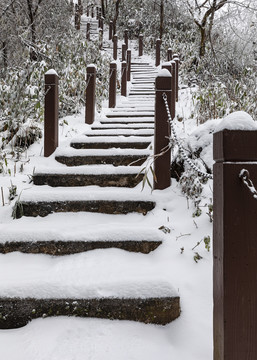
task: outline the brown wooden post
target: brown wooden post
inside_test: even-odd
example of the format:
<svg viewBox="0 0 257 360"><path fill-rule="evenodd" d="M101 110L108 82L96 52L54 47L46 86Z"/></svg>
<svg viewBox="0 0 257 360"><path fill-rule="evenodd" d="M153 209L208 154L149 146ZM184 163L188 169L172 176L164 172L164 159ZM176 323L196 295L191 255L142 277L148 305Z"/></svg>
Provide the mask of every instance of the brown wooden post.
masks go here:
<svg viewBox="0 0 257 360"><path fill-rule="evenodd" d="M124 32L124 42L126 45L126 49L128 49L128 31L127 28Z"/></svg>
<svg viewBox="0 0 257 360"><path fill-rule="evenodd" d="M59 106L58 93L58 77L57 73L53 70L49 70L49 71L45 73L45 100L44 123L44 156L47 157L51 155L55 150L58 146L58 110Z"/></svg>
<svg viewBox="0 0 257 360"><path fill-rule="evenodd" d="M154 172L157 179L154 183L154 189L164 189L170 186L171 182L170 166L171 160L171 152L168 148L169 144L170 130L170 125L168 121L167 113L163 97L164 92L167 96L169 107L171 106L171 79L172 79L171 75L167 69L161 69L156 77L155 86L155 122L154 145ZM160 155L163 151L164 153Z"/></svg>
<svg viewBox="0 0 257 360"><path fill-rule="evenodd" d="M96 66L93 64L91 64L87 66L87 78L86 99L86 112L85 121L87 124L91 124L94 122L95 118L95 98L96 78Z"/></svg>
<svg viewBox="0 0 257 360"><path fill-rule="evenodd" d="M80 26L81 18L78 4L75 4L75 13L74 17L75 25L76 30L80 30Z"/></svg>
<svg viewBox="0 0 257 360"><path fill-rule="evenodd" d="M143 54L143 35L139 35L139 56L142 56Z"/></svg>
<svg viewBox="0 0 257 360"><path fill-rule="evenodd" d="M127 81L130 81L131 79L131 51L129 48L127 51Z"/></svg>
<svg viewBox="0 0 257 360"><path fill-rule="evenodd" d="M170 96L170 106L169 108L171 115L174 113L174 109L173 110L172 107L174 108L174 105L172 101L172 100L174 96L172 98L173 92L171 87L171 91L166 95L169 96ZM172 66L170 62L167 62L162 64L162 69L167 69L171 75L172 76L173 76L172 71Z"/></svg>
<svg viewBox="0 0 257 360"><path fill-rule="evenodd" d="M179 59L180 58L176 57L172 59L175 61L176 65L176 102L178 102L178 91L179 87L178 83L179 79Z"/></svg>
<svg viewBox="0 0 257 360"><path fill-rule="evenodd" d="M172 59L172 50L170 47L167 52L167 61L171 61Z"/></svg>
<svg viewBox="0 0 257 360"><path fill-rule="evenodd" d="M99 49L101 50L103 46L103 30L101 29L99 29Z"/></svg>
<svg viewBox="0 0 257 360"><path fill-rule="evenodd" d="M110 21L109 26L109 40L112 40L113 34L113 21Z"/></svg>
<svg viewBox="0 0 257 360"><path fill-rule="evenodd" d="M110 63L110 67L109 82L109 108L115 108L116 104L116 92L117 74L117 66L116 61L114 61Z"/></svg>
<svg viewBox="0 0 257 360"><path fill-rule="evenodd" d="M213 248L214 266L213 270L214 316L214 360L257 360L257 354L257 248L256 238L257 230L257 202L250 191L238 176L242 169L249 171L252 182L257 188L257 131L223 130L214 134L214 181L214 215Z"/></svg>
<svg viewBox="0 0 257 360"><path fill-rule="evenodd" d="M162 40L158 39L156 41L156 58L155 65L156 67L160 65L160 57L161 45L161 41Z"/></svg>
<svg viewBox="0 0 257 360"><path fill-rule="evenodd" d="M117 50L118 46L118 38L116 34L113 36L113 59L116 60L117 60L117 52L118 48Z"/></svg>
<svg viewBox="0 0 257 360"><path fill-rule="evenodd" d="M87 14L86 12L88 18L89 16L89 7L87 7Z"/></svg>
<svg viewBox="0 0 257 360"><path fill-rule="evenodd" d="M94 7L92 7L91 10L91 17L94 18Z"/></svg>
<svg viewBox="0 0 257 360"><path fill-rule="evenodd" d="M125 43L123 44L122 45L122 61L126 61L126 54L127 48Z"/></svg>
<svg viewBox="0 0 257 360"><path fill-rule="evenodd" d="M91 24L89 23L87 23L87 27L86 38L89 42L90 40L90 32Z"/></svg>
<svg viewBox="0 0 257 360"><path fill-rule="evenodd" d="M175 118L176 108L176 62L172 60L170 63L172 67L172 84L171 101L171 118L173 119Z"/></svg>
<svg viewBox="0 0 257 360"><path fill-rule="evenodd" d="M121 95L123 96L127 96L127 65L126 61L122 61L121 66Z"/></svg>

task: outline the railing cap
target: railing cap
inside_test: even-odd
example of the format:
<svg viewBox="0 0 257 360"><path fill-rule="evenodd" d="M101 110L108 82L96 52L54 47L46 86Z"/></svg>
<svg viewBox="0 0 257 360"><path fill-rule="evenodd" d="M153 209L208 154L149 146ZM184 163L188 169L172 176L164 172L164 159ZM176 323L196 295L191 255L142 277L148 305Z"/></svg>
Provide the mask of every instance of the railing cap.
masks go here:
<svg viewBox="0 0 257 360"><path fill-rule="evenodd" d="M171 77L171 73L166 69L160 69L157 74L157 77Z"/></svg>
<svg viewBox="0 0 257 360"><path fill-rule="evenodd" d="M45 74L46 75L54 75L58 76L57 72L53 69L49 69Z"/></svg>

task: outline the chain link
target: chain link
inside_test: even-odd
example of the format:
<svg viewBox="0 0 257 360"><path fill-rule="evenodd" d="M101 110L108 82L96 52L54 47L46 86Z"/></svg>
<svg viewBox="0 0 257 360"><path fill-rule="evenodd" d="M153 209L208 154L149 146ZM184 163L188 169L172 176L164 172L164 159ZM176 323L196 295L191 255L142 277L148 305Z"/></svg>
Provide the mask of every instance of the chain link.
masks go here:
<svg viewBox="0 0 257 360"><path fill-rule="evenodd" d="M171 116L167 99L167 96L165 92L162 94L165 105L168 117L168 120L170 124L172 134L178 147L180 153L184 161L186 161L192 169L196 171L199 175L205 178L212 179L213 179L213 176L212 175L201 171L192 161L187 155L180 142L177 136L173 121L172 120Z"/></svg>
<svg viewBox="0 0 257 360"><path fill-rule="evenodd" d="M244 184L249 190L253 196L253 198L257 200L257 191L254 186L252 180L250 178L250 174L248 170L244 169L242 169L239 174L239 178L243 181Z"/></svg>

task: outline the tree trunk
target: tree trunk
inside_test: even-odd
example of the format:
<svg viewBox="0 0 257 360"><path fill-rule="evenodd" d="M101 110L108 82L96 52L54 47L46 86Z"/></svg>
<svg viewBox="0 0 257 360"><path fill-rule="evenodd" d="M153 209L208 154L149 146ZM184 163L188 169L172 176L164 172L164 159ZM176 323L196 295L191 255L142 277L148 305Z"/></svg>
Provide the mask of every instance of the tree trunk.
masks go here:
<svg viewBox="0 0 257 360"><path fill-rule="evenodd" d="M199 53L200 57L201 58L205 56L206 44L206 31L205 27L201 27L200 29L201 35L200 45L200 49Z"/></svg>
<svg viewBox="0 0 257 360"><path fill-rule="evenodd" d="M164 15L164 2L165 1L161 0L160 9L160 38L161 40L163 35L163 31Z"/></svg>
<svg viewBox="0 0 257 360"><path fill-rule="evenodd" d="M105 5L104 0L101 0L102 15L105 19Z"/></svg>
<svg viewBox="0 0 257 360"><path fill-rule="evenodd" d="M8 64L7 59L7 46L6 41L3 41L2 45L2 49L3 63L4 69L6 72Z"/></svg>
<svg viewBox="0 0 257 360"><path fill-rule="evenodd" d="M113 21L113 33L115 36L116 32L116 25L119 13L119 9L120 1L122 0L116 0L115 11L115 15Z"/></svg>

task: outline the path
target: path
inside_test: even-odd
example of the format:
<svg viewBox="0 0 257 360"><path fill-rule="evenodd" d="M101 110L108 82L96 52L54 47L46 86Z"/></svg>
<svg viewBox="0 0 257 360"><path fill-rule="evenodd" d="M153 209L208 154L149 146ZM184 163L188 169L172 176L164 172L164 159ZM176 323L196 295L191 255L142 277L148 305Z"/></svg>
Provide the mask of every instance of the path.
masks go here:
<svg viewBox="0 0 257 360"><path fill-rule="evenodd" d="M152 153L152 141L154 125L154 80L157 72L150 64L137 59L132 61L132 84L128 98L121 100L115 109L111 109L99 123L92 126L88 132L72 140L68 148L58 148L47 167L41 170L39 165L33 177L34 186L22 193L17 203L13 225L4 236L9 240L2 244L0 249L2 253L19 251L27 254L24 266L15 257L6 263L6 280L1 286L0 308L1 306L0 328L9 328L23 326L31 319L56 315L68 315L114 319L128 319L147 323L166 324L178 317L180 312L179 297L169 282L160 275L152 262L139 261L137 257L130 256L123 264L120 260L123 256L119 251L108 258L108 254L99 254L99 261L93 262L96 254L86 251L96 249L115 248L147 254L162 244L162 237L156 225L149 225L148 217L153 218L157 200L152 194L141 192L142 174L138 176L144 162ZM56 255L48 259L36 254ZM57 257L69 254L69 257Z"/></svg>

